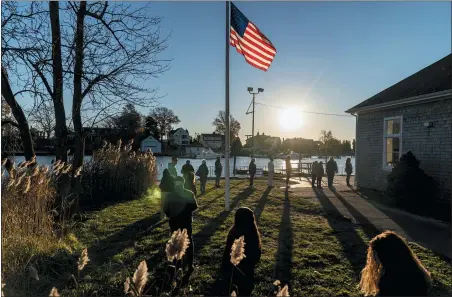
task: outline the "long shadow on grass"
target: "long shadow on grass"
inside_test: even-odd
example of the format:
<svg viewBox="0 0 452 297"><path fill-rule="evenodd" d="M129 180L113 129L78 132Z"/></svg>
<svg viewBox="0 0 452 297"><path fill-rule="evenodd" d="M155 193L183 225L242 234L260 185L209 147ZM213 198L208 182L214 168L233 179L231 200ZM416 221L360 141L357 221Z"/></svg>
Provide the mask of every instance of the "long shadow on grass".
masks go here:
<svg viewBox="0 0 452 297"><path fill-rule="evenodd" d="M314 188L314 191L322 206L327 214L326 218L327 218L329 224L334 231L334 234L339 241L343 248L344 255L345 255L351 264L356 278L358 278L365 263L366 257L367 244L363 240L361 236L357 232L354 225L340 213L321 189Z"/></svg>
<svg viewBox="0 0 452 297"><path fill-rule="evenodd" d="M274 277L275 280L280 280L284 284L291 284L292 278L292 265L293 243L293 233L290 210L291 206L289 199L289 192L285 191L284 207L282 215L281 222L279 229L278 250L276 256L275 274Z"/></svg>
<svg viewBox="0 0 452 297"><path fill-rule="evenodd" d="M100 264L109 259L129 246L134 246L134 242L138 240L147 234L146 232L141 232L152 226L156 226L160 219L160 211L151 216L147 217L127 226L119 231L114 233L106 238L99 241L94 245L89 248L89 254L92 255L96 262Z"/></svg>
<svg viewBox="0 0 452 297"><path fill-rule="evenodd" d="M241 201L249 197L255 190L254 188L247 188L236 195L232 200L230 207L230 211L225 210L218 214L218 216L209 220L205 226L198 232L193 236L194 243L195 249L195 253L196 253L203 249L210 240L217 230L224 222L228 216L234 209L238 204Z"/></svg>
<svg viewBox="0 0 452 297"><path fill-rule="evenodd" d="M260 222L260 218L263 212L268 200L268 197L272 189L273 188L267 188L262 194L254 210L255 218L256 218L256 222Z"/></svg>

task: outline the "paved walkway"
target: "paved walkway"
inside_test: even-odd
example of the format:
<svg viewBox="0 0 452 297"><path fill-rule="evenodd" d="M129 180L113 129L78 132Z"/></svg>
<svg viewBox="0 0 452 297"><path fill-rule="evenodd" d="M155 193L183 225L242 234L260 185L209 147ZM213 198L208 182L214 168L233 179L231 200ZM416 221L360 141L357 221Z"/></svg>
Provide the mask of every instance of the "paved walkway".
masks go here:
<svg viewBox="0 0 452 297"><path fill-rule="evenodd" d="M312 199L322 205L326 211L335 211L361 225L364 231L370 238L382 231L387 230L391 230L395 231L409 240L417 243L447 257L452 260L452 249L449 238L449 228L448 224L408 213L397 209L391 208L363 198L357 194L354 190L346 186L340 179L334 184L336 190L329 190L325 184L322 190L312 189L308 180L304 179L297 185L292 186L289 191L306 199Z"/></svg>

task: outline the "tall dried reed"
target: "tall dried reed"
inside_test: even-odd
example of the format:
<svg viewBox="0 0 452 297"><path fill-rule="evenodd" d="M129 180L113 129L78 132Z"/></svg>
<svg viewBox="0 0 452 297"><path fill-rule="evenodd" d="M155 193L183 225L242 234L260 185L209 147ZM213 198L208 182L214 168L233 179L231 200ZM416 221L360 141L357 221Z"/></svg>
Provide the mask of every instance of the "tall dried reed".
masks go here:
<svg viewBox="0 0 452 297"><path fill-rule="evenodd" d="M156 158L150 153L137 152L132 150L132 141L123 146L120 140L116 145L109 144L105 143L101 149L94 151L91 160L85 163L82 170L83 182L83 192L82 196L81 207L98 206L109 202L134 199L142 195L155 183L156 177Z"/></svg>

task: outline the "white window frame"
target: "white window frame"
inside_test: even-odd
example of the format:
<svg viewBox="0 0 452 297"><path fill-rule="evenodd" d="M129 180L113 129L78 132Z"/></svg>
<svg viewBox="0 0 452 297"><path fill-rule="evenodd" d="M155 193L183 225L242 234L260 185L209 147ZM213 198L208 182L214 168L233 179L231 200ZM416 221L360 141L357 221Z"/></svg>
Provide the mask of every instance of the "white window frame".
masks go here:
<svg viewBox="0 0 452 297"><path fill-rule="evenodd" d="M394 116L392 117L388 117L384 118L383 125L383 152L382 163L383 169L388 171L392 170L393 166L388 166L386 160L387 154L387 150L386 139L389 138L399 138L399 158L403 155L402 149L403 123L403 116ZM400 121L400 132L397 134L386 134L387 128L387 124L386 126L387 121L391 120L395 120L397 119L401 120Z"/></svg>

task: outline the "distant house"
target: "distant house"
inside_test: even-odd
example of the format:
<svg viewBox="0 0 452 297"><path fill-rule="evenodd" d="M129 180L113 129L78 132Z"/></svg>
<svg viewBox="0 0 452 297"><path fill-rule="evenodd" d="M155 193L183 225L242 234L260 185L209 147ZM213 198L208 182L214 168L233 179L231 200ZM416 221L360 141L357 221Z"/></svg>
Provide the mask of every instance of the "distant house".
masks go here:
<svg viewBox="0 0 452 297"><path fill-rule="evenodd" d="M194 143L185 147L185 153L188 155L197 155L201 153L201 152L204 148L202 144L198 143Z"/></svg>
<svg viewBox="0 0 452 297"><path fill-rule="evenodd" d="M171 145L178 146L185 146L189 145L190 139L189 133L188 130L181 128L177 128L179 129L171 130L170 132L169 141Z"/></svg>
<svg viewBox="0 0 452 297"><path fill-rule="evenodd" d="M201 134L200 141L200 143L204 145L205 148L218 149L220 149L224 147L225 140L225 136L214 132L215 133L209 134Z"/></svg>
<svg viewBox="0 0 452 297"><path fill-rule="evenodd" d="M355 162L356 182L358 186L382 190L386 189L387 177L394 164L398 162L402 154L411 151L421 163L421 168L440 183L443 197L448 197L452 187L452 130L452 54L449 55L379 93L346 111L356 116L356 158Z"/></svg>
<svg viewBox="0 0 452 297"><path fill-rule="evenodd" d="M141 141L140 148L140 149L142 152L146 152L150 149L153 153L161 153L162 151L162 146L160 142L153 137L151 136L149 136L147 137Z"/></svg>
<svg viewBox="0 0 452 297"><path fill-rule="evenodd" d="M269 151L277 149L281 144L281 139L278 137L273 137L268 135L262 134L261 135L257 135L253 137L249 137L246 141L245 146L248 147L252 148L253 146L253 140L255 149L259 150L260 151Z"/></svg>

